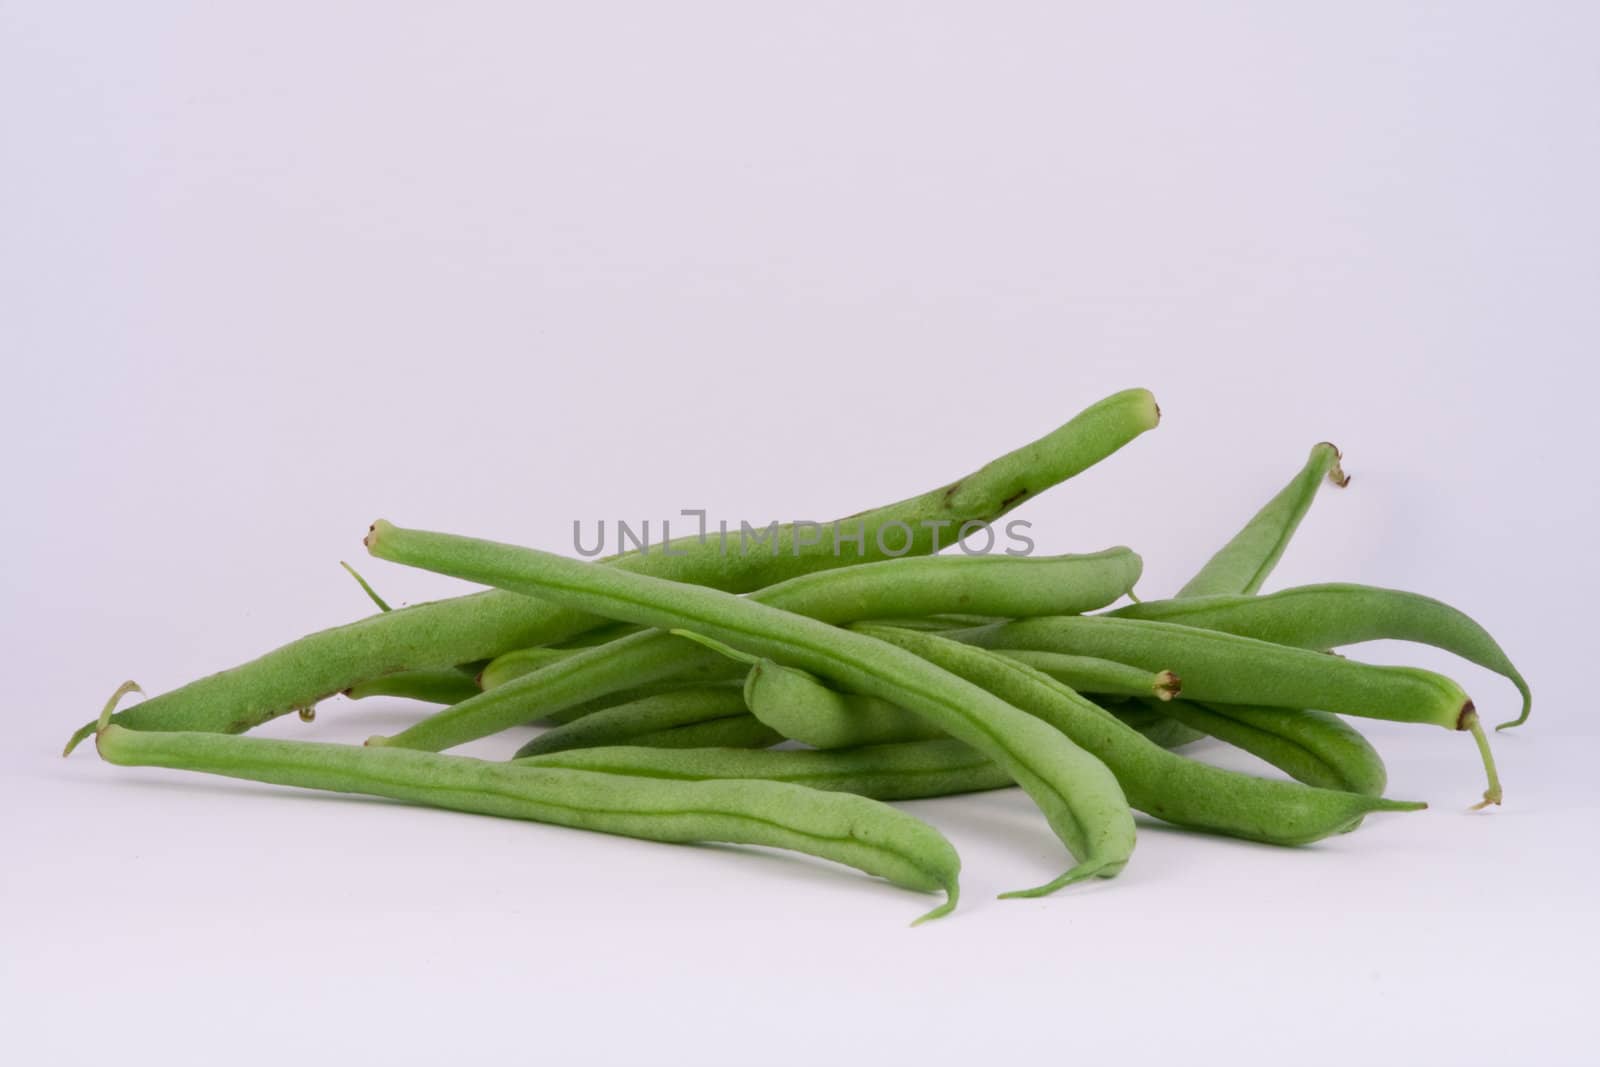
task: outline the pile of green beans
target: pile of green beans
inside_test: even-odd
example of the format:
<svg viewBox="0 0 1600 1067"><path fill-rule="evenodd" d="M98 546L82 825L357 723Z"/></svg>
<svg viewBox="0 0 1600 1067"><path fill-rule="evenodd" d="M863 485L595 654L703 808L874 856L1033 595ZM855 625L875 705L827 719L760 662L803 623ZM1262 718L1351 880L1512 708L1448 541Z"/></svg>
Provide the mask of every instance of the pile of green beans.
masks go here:
<svg viewBox="0 0 1600 1067"><path fill-rule="evenodd" d="M66 745L91 737L107 763L179 769L670 842L721 842L791 849L946 899L922 919L948 914L958 901L959 856L937 829L888 802L1021 787L1073 861L1059 876L1005 896L1042 896L1084 879L1115 877L1134 856L1137 810L1173 826L1278 846L1300 846L1355 829L1371 814L1416 811L1426 804L1387 797L1384 761L1348 717L1432 725L1472 734L1489 782L1479 806L1502 803L1503 790L1475 704L1458 682L1429 670L1359 663L1332 650L1381 638L1426 643L1505 677L1522 698L1513 726L1528 720L1532 691L1499 644L1469 616L1433 598L1363 585L1326 584L1259 593L1325 482L1347 486L1339 451L1327 442L1170 600L1134 599L1143 561L1129 549L1029 559L936 552L939 533L985 523L1107 457L1156 424L1160 413L1144 389L1109 396L1050 434L944 487L839 521L864 533L831 542L786 525L754 554L692 537L591 563L497 542L373 523L363 542L373 557L492 587L491 591L395 610L348 564L378 614L302 638L256 659L117 712L129 682ZM338 694L443 705L362 746L236 736L293 710L309 722L319 701ZM1283 776L1226 770L1201 758L1218 745L1234 746ZM500 761L445 754L446 748L517 732ZM892 553L877 533L898 525L905 551Z"/></svg>

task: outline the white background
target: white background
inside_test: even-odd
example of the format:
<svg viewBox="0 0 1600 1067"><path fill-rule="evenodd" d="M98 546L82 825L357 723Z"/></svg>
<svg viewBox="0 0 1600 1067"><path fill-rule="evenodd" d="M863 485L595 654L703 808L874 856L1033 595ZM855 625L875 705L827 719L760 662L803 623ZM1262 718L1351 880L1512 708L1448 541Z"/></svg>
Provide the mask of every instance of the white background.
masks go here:
<svg viewBox="0 0 1600 1067"><path fill-rule="evenodd" d="M3 574L8 675L0 879L0 1040L11 1062L414 1062L499 1050L547 1062L1011 1062L1024 1056L1128 1062L1576 1062L1589 1057L1596 923L1594 374L1600 293L1600 18L1592 4L466 4L84 5L0 3L0 348L5 364ZM1468 815L1481 780L1466 736L1374 725L1397 794L1434 805L1311 848L1284 851L1147 826L1125 875L1037 902L995 902L994 893L1051 877L1067 860L1024 796L1011 792L906 805L945 829L965 857L965 903L953 918L910 931L926 899L802 857L678 847L101 764L88 748L62 762L59 744L127 676L158 692L367 609L338 567L374 517L567 550L572 518L657 518L696 505L731 518L828 518L941 484L1130 384L1153 388L1167 416L1160 430L1023 511L1048 552L1130 543L1145 555L1144 596L1169 593L1327 438L1344 447L1352 488L1323 494L1271 584L1352 579L1444 596L1488 624L1533 682L1538 706L1526 730L1497 738L1507 804ZM411 722L417 706L329 701L314 727L289 719L263 733L352 741ZM1515 710L1509 685L1426 650L1373 645L1361 655L1452 670L1493 720ZM449 582L372 563L368 576L396 601L448 594Z"/></svg>

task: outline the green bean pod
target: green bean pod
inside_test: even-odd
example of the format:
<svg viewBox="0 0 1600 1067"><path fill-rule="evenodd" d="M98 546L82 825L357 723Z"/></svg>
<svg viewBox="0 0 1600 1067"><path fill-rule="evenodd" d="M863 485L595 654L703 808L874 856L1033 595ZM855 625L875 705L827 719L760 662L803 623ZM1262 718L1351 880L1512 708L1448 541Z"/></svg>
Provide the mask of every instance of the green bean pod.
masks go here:
<svg viewBox="0 0 1600 1067"><path fill-rule="evenodd" d="M1153 698L1169 702L1182 692L1181 678L1170 670L1148 671L1112 660L1046 651L1017 649L1013 650L996 650L999 654L1025 664L1053 677L1079 693Z"/></svg>
<svg viewBox="0 0 1600 1067"><path fill-rule="evenodd" d="M1179 699L1169 703L1149 705L1153 711L1252 754L1309 785L1375 796L1381 795L1387 783L1387 772L1381 757L1366 738L1340 716L1317 710L1203 703Z"/></svg>
<svg viewBox="0 0 1600 1067"><path fill-rule="evenodd" d="M1303 648L1330 649L1376 640L1390 639L1421 643L1444 650L1507 678L1523 697L1520 716L1499 729L1524 723L1531 709L1531 689L1493 637L1472 618L1440 600L1398 590L1344 583L1294 587L1260 597L1218 595L1179 600L1149 601L1108 612L1112 616L1180 624Z"/></svg>
<svg viewBox="0 0 1600 1067"><path fill-rule="evenodd" d="M345 697L356 700L372 697L399 697L429 703L451 705L474 696L481 691L476 679L476 671L455 667L443 669L404 671L380 676L353 686L344 692Z"/></svg>
<svg viewBox="0 0 1600 1067"><path fill-rule="evenodd" d="M415 605L309 635L242 665L202 678L119 713L116 722L138 729L242 732L289 712L307 708L358 683L398 671L447 668L514 650L570 639L600 624L595 616L497 590ZM793 524L776 529L769 551L730 551L720 540L694 534L606 560L609 566L741 593L805 574L885 558L904 541L907 556L931 553L940 530L958 530L964 522L993 522L1020 503L1092 466L1156 425L1160 414L1149 391L1134 388L1099 401L1048 435L996 459L971 474L932 491L837 521L834 529L849 534L841 540L819 534L814 524ZM94 730L90 722L69 738L64 755Z"/></svg>
<svg viewBox="0 0 1600 1067"><path fill-rule="evenodd" d="M725 748L730 749L764 749L787 740L782 735L746 711L737 715L655 731L638 735L628 741L628 745L671 749Z"/></svg>
<svg viewBox="0 0 1600 1067"><path fill-rule="evenodd" d="M1324 478L1342 488L1350 481L1339 465L1340 453L1332 443L1323 442L1315 446L1300 473L1262 508L1243 529L1210 559L1205 566L1176 594L1180 599L1215 594L1252 594L1258 590L1279 560L1314 498Z"/></svg>
<svg viewBox="0 0 1600 1067"><path fill-rule="evenodd" d="M1174 623L1101 616L1023 619L951 635L984 648L1031 648L1116 659L1150 670L1170 667L1182 677L1185 695L1197 701L1290 708L1317 708L1333 712L1401 722L1422 723L1473 733L1488 779L1484 804L1501 802L1501 790L1494 762L1473 704L1457 684L1444 676L1415 668L1372 665L1304 649Z"/></svg>
<svg viewBox="0 0 1600 1067"><path fill-rule="evenodd" d="M863 623L851 628L914 653L982 687L1058 729L1098 757L1114 772L1132 806L1171 824L1279 845L1303 845L1349 829L1371 812L1423 810L1427 805L1317 788L1297 782L1256 777L1194 761L1160 747L1048 675L993 653L940 636Z"/></svg>
<svg viewBox="0 0 1600 1067"><path fill-rule="evenodd" d="M837 862L915 890L947 893L946 902L921 918L934 918L952 911L958 898L959 858L950 843L933 827L876 800L779 782L756 780L689 781L499 763L399 749L374 749L324 743L224 736L212 733L137 731L106 724L95 736L101 757L114 764L175 768L274 784L383 797L440 808L533 821L664 842L724 842L785 848Z"/></svg>
<svg viewBox="0 0 1600 1067"><path fill-rule="evenodd" d="M1115 704L1105 704L1102 697L1101 705L1121 722L1136 731L1145 738L1164 749L1175 750L1202 739L1207 735L1161 713L1153 707L1131 699Z"/></svg>
<svg viewBox="0 0 1600 1067"><path fill-rule="evenodd" d="M826 751L804 750L742 750L722 748L663 749L632 746L589 748L519 759L518 763L680 780L751 779L787 782L816 789L850 793L882 800L908 800L999 789L1014 785L1004 770L970 747L949 738Z"/></svg>
<svg viewBox="0 0 1600 1067"><path fill-rule="evenodd" d="M752 715L785 737L821 749L847 748L931 739L943 736L942 731L920 716L897 705L874 697L831 690L809 673L764 660L751 667L744 687L743 700Z"/></svg>
<svg viewBox="0 0 1600 1067"><path fill-rule="evenodd" d="M631 739L673 729L747 714L744 698L739 689L731 687L688 687L651 696L602 710L544 732L520 748L515 756L522 757L570 749L638 743Z"/></svg>
<svg viewBox="0 0 1600 1067"><path fill-rule="evenodd" d="M1028 896L1043 893L1089 876L1112 876L1126 864L1134 843L1134 824L1119 786L1104 765L1050 726L917 656L876 640L748 598L583 563L530 549L450 535L400 529L380 520L370 530L365 542L374 556L551 600L593 614L658 628L690 630L748 653L812 671L846 688L903 705L995 761L1034 799L1057 835L1081 864ZM894 609L891 614L924 614Z"/></svg>
<svg viewBox="0 0 1600 1067"><path fill-rule="evenodd" d="M992 557L938 557L884 561L796 579L752 593L748 600L833 624L886 615L920 615L973 606L983 615L1034 614L1049 603L1079 608L1112 602L1136 582L1143 562L1125 547L1087 555L1025 559ZM726 676L728 668L720 656L687 640L649 629L597 647L584 649L437 713L388 739L395 745L438 751L495 733L512 726L550 716L613 691L670 679L707 681Z"/></svg>

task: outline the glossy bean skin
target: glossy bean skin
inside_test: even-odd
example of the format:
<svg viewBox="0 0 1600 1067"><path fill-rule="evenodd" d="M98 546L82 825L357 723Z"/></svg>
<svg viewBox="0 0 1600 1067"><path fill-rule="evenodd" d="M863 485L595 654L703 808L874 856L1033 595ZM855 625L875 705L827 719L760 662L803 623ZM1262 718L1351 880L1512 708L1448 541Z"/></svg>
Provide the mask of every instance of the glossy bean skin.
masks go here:
<svg viewBox="0 0 1600 1067"><path fill-rule="evenodd" d="M1494 638L1473 619L1442 601L1402 591L1362 585L1338 583L1292 587L1269 595L1253 597L1220 595L1178 600L1149 601L1108 612L1111 616L1175 623L1304 648L1330 649L1376 640L1389 639L1416 642L1442 649L1505 677L1514 684L1522 698L1521 714L1515 721L1500 724L1502 729L1525 721L1531 708L1531 690Z"/></svg>
<svg viewBox="0 0 1600 1067"><path fill-rule="evenodd" d="M1133 551L1119 548L1088 555L1029 559L942 557L890 560L799 578L752 593L750 601L832 624L882 615L920 615L974 605L984 614L1025 614L1046 604L1110 604L1137 580L1143 563ZM390 744L438 751L554 714L617 689L671 679L716 680L730 670L723 657L686 639L656 630L645 630L597 647L584 649L444 710L391 737Z"/></svg>
<svg viewBox="0 0 1600 1067"><path fill-rule="evenodd" d="M904 706L999 764L1034 800L1079 865L1048 884L1024 893L1044 893L1088 876L1112 876L1126 864L1134 843L1134 823L1118 784L1104 765L1049 725L915 655L821 621L718 591L590 565L530 549L450 535L404 530L382 521L374 524L365 540L370 553L378 557L554 601L581 611L647 626L692 631L752 655L808 670L845 688Z"/></svg>
<svg viewBox="0 0 1600 1067"><path fill-rule="evenodd" d="M915 890L947 892L947 902L923 918L946 914L957 903L959 859L947 840L929 825L874 800L774 781L680 781L549 767L523 766L421 752L188 732L136 731L113 725L104 726L95 737L101 757L114 764L174 768L281 785L384 797L416 804L559 825L664 842L725 842L786 848L842 863Z"/></svg>
<svg viewBox="0 0 1600 1067"><path fill-rule="evenodd" d="M995 693L1003 699L1050 724L1099 757L1113 771L1134 808L1176 825L1279 845L1306 844L1349 829L1371 812L1422 810L1426 805L1311 787L1297 782L1259 778L1204 764L1163 749L1052 678L1029 667L945 637L859 623L853 629L912 652Z"/></svg>
<svg viewBox="0 0 1600 1067"><path fill-rule="evenodd" d="M1116 661L1094 657L1025 649L997 650L1000 654L1046 673L1079 693L1136 697L1150 697L1169 702L1182 692L1181 678L1169 670L1151 672Z"/></svg>
<svg viewBox="0 0 1600 1067"><path fill-rule="evenodd" d="M1341 488L1350 482L1339 465L1340 453L1332 444L1324 442L1313 447L1305 465L1292 481L1269 501L1177 594L1178 598L1219 594L1251 594L1256 592L1276 565L1314 498L1324 478Z"/></svg>
<svg viewBox="0 0 1600 1067"><path fill-rule="evenodd" d="M734 687L690 687L651 696L598 711L575 721L546 731L524 745L516 754L518 758L569 749L638 743L631 739L687 726L748 714L742 692Z"/></svg>
<svg viewBox="0 0 1600 1067"><path fill-rule="evenodd" d="M244 664L195 681L119 713L116 722L137 729L242 732L287 713L308 708L359 683L399 671L444 668L574 637L600 624L596 617L546 602L494 590L446 600L415 605L309 635ZM810 545L790 526L779 529L773 553L725 551L715 540L692 535L605 560L609 566L743 593L803 574L884 558L877 532L908 526L907 556L928 554L941 524L955 530L965 521L993 521L1026 500L1099 462L1157 424L1160 414L1149 391L1132 388L1094 404L1051 433L937 489L838 521L862 529L865 552L837 551L830 536ZM67 753L95 729L90 722L68 739Z"/></svg>
<svg viewBox="0 0 1600 1067"><path fill-rule="evenodd" d="M1380 797L1387 784L1386 768L1379 754L1357 730L1340 717L1323 711L1203 703L1178 700L1149 707L1184 725L1250 753L1308 785Z"/></svg>
<svg viewBox="0 0 1600 1067"><path fill-rule="evenodd" d="M752 715L787 738L821 749L836 749L933 739L943 736L942 731L917 714L878 698L832 690L808 672L782 666L769 660L756 663L748 673L742 699Z"/></svg>
<svg viewBox="0 0 1600 1067"><path fill-rule="evenodd" d="M950 738L825 751L805 750L667 749L630 746L571 750L517 761L528 764L682 780L725 779L755 779L786 782L818 789L846 792L881 800L907 800L993 790L1015 785L1002 769L975 750Z"/></svg>

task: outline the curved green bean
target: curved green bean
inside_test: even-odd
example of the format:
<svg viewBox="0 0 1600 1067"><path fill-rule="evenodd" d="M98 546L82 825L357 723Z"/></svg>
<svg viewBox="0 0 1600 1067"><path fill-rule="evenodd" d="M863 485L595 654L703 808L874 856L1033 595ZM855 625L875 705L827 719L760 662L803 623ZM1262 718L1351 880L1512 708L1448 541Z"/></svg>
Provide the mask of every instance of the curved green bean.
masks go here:
<svg viewBox="0 0 1600 1067"><path fill-rule="evenodd" d="M1049 603L1078 607L1112 602L1137 580L1142 564L1138 556L1124 547L1087 555L1029 559L945 557L891 560L797 578L750 594L751 601L834 624L885 615L918 615L973 605L984 615L1034 614ZM390 744L439 751L516 725L555 714L611 691L667 679L714 680L728 675L720 656L682 638L649 629L597 647L584 649L437 713L390 738Z"/></svg>
<svg viewBox="0 0 1600 1067"><path fill-rule="evenodd" d="M1261 597L1219 595L1180 600L1149 601L1108 612L1111 616L1176 623L1304 648L1329 649L1383 639L1403 640L1429 645L1451 653L1505 677L1516 687L1523 700L1520 716L1498 728L1524 723L1531 709L1531 689L1493 637L1472 618L1440 600L1398 590L1347 583L1330 583L1294 587Z"/></svg>
<svg viewBox="0 0 1600 1067"><path fill-rule="evenodd" d="M1477 743L1488 780L1484 804L1500 803L1501 790L1494 762L1472 702L1457 684L1441 675L1413 668L1372 665L1309 650L1173 623L1103 616L1020 619L951 635L985 648L1032 648L1111 658L1152 670L1170 667L1182 677L1186 696L1197 701L1293 708L1311 708L1392 721L1431 724L1452 730L1470 731Z"/></svg>
<svg viewBox="0 0 1600 1067"><path fill-rule="evenodd" d="M1132 807L1176 825L1280 845L1303 845L1351 828L1370 812L1423 810L1427 805L1312 787L1298 782L1260 778L1208 765L1163 749L1046 674L990 652L939 636L862 623L851 628L916 654L992 692L1010 704L1042 719L1100 758L1117 777Z"/></svg>
<svg viewBox="0 0 1600 1067"><path fill-rule="evenodd" d="M289 712L307 708L358 683L398 671L447 668L510 651L569 639L599 624L595 616L494 590L448 600L415 605L309 635L242 665L192 682L119 713L117 722L137 729L241 732ZM996 459L971 474L926 493L840 520L837 529L848 535L838 544L828 535L809 540L815 528L805 524L778 527L768 551L729 551L716 539L692 535L606 560L609 566L743 593L803 574L886 557L899 543L899 528L907 529L905 556L927 555L941 530L958 530L965 521L994 521L1020 503L1098 463L1158 423L1159 412L1149 391L1134 388L1099 401L1048 435ZM90 722L69 738L64 755L94 730ZM858 527L861 532L860 553L846 551ZM888 548L878 541L889 530Z"/></svg>
<svg viewBox="0 0 1600 1067"><path fill-rule="evenodd" d="M1308 709L1217 704L1180 700L1150 707L1188 727L1228 743L1254 755L1308 785L1376 796L1381 795L1387 783L1387 771L1380 755L1356 729L1336 714Z"/></svg>
<svg viewBox="0 0 1600 1067"><path fill-rule="evenodd" d="M1170 670L1148 671L1113 660L1055 652L1024 649L1002 650L997 653L1025 664L1053 677L1079 693L1153 698L1170 702L1182 692L1181 678Z"/></svg>
<svg viewBox="0 0 1600 1067"><path fill-rule="evenodd" d="M1116 780L1102 764L1047 724L917 656L865 636L723 592L595 566L529 549L450 535L400 529L380 520L370 530L365 543L375 556L551 600L582 611L648 626L688 629L751 654L810 670L844 687L905 706L1000 764L1033 798L1060 839L1081 864L1028 895L1046 892L1089 876L1112 876L1126 864L1134 843L1134 824Z"/></svg>
<svg viewBox="0 0 1600 1067"><path fill-rule="evenodd" d="M747 714L744 698L739 689L731 687L691 687L651 696L595 712L575 721L546 731L524 745L516 754L518 758L570 749L634 743L629 739L683 726Z"/></svg>
<svg viewBox="0 0 1600 1067"><path fill-rule="evenodd" d="M589 748L519 759L518 763L680 780L751 779L788 782L817 789L846 792L882 800L905 800L1001 789L1015 785L1005 771L972 748L950 738L825 751L803 750L743 750L720 748L663 749L631 746Z"/></svg>
<svg viewBox="0 0 1600 1067"><path fill-rule="evenodd" d="M1276 565L1325 478L1336 486L1345 487L1349 481L1339 464L1340 453L1332 443L1324 442L1314 446L1302 471L1263 507L1243 529L1210 559L1176 596L1183 598L1219 593L1248 594L1256 592Z"/></svg>
<svg viewBox="0 0 1600 1067"><path fill-rule="evenodd" d="M113 764L175 768L282 785L383 797L441 808L540 822L666 842L724 842L785 848L841 863L917 891L945 891L947 901L917 921L946 915L958 901L959 858L950 843L933 827L880 802L859 796L763 780L680 781L550 767L521 766L398 749L374 749L324 743L227 736L210 733L137 731L108 723L95 736L100 755Z"/></svg>
<svg viewBox="0 0 1600 1067"><path fill-rule="evenodd" d="M823 750L942 738L943 732L924 718L897 705L878 698L832 690L810 673L763 660L750 667L742 699L752 715L785 737Z"/></svg>
<svg viewBox="0 0 1600 1067"><path fill-rule="evenodd" d="M475 678L476 672L469 666L465 669L456 667L430 670L402 671L381 676L358 684L345 691L344 695L353 700L379 696L399 697L437 704L451 705L474 696L481 691Z"/></svg>
<svg viewBox="0 0 1600 1067"><path fill-rule="evenodd" d="M674 727L638 735L626 742L633 746L673 749L722 748L733 749L764 749L786 740L783 735L745 711L737 715Z"/></svg>

